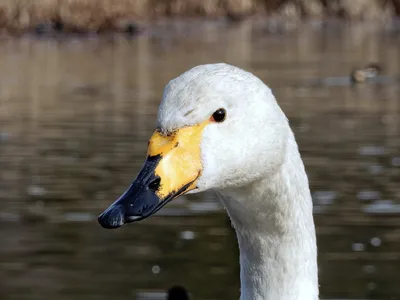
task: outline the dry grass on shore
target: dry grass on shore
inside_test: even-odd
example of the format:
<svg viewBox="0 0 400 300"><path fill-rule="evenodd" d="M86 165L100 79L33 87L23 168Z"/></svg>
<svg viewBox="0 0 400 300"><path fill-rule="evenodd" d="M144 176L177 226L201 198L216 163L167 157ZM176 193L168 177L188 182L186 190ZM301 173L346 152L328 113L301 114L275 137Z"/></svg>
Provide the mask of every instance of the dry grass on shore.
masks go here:
<svg viewBox="0 0 400 300"><path fill-rule="evenodd" d="M254 14L262 14L296 18L308 17L313 18L323 18L329 16L346 18L352 20L386 20L400 14L400 0L0 0L0 27L3 31L15 33L33 29L44 24L52 24L52 29L67 31L95 32L119 30L135 30L129 22L148 22L161 17L207 16L211 17L230 16L237 19Z"/></svg>

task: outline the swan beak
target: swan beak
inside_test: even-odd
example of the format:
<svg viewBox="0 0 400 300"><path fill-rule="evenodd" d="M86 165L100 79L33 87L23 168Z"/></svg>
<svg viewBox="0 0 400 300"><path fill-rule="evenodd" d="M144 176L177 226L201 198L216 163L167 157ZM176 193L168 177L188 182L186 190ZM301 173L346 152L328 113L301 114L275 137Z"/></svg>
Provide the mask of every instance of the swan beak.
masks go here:
<svg viewBox="0 0 400 300"><path fill-rule="evenodd" d="M124 224L144 219L152 215L173 199L187 192L196 188L197 181L202 171L200 147L203 129L209 121L196 125L182 128L168 135L166 135L158 131L153 134L149 142L147 154L147 158L142 168L137 177L121 197L99 216L98 220L101 226L105 228L118 228Z"/></svg>

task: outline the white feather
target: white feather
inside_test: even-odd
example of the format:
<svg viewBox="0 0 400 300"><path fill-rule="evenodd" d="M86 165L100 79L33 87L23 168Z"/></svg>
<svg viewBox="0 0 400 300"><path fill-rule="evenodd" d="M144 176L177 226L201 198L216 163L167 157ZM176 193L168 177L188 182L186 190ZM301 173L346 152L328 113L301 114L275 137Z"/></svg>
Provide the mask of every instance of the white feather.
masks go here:
<svg viewBox="0 0 400 300"><path fill-rule="evenodd" d="M170 82L165 89L157 120L159 128L167 132L186 126L200 123L207 119L219 108L226 109L227 114L225 122L211 124L205 127L202 139L201 152L203 171L199 179L197 192L213 190L218 194L230 217L237 234L240 251L241 277L241 300L318 300L317 252L315 230L312 212L312 204L307 177L294 136L289 126L287 119L277 103L270 89L257 77L236 67L225 64L209 64L195 67Z"/></svg>

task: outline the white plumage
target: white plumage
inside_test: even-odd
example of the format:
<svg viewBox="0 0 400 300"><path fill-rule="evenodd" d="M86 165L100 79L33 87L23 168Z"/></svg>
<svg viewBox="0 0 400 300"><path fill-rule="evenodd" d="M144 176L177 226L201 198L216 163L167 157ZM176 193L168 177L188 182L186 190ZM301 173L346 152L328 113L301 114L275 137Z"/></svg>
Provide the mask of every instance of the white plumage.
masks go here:
<svg viewBox="0 0 400 300"><path fill-rule="evenodd" d="M230 217L235 228L240 249L241 279L241 300L318 300L318 282L316 238L312 212L312 202L307 178L294 136L287 119L277 103L270 89L257 77L236 67L225 64L209 64L195 67L170 82L165 89L157 120L158 126L163 132L170 132L183 127L200 123L209 117L215 111L223 107L226 111L226 121L210 124L204 130L201 143L201 157L203 169L196 188L191 193L212 190L218 194Z"/></svg>

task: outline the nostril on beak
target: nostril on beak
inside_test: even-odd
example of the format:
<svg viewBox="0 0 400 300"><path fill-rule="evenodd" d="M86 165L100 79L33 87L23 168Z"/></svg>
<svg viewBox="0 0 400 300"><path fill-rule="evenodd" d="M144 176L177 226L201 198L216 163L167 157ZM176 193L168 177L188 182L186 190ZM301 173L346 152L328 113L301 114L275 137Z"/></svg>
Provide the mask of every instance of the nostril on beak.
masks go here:
<svg viewBox="0 0 400 300"><path fill-rule="evenodd" d="M157 191L158 190L160 186L160 182L161 180L159 176L157 176L154 180L149 183L148 188L154 191Z"/></svg>

